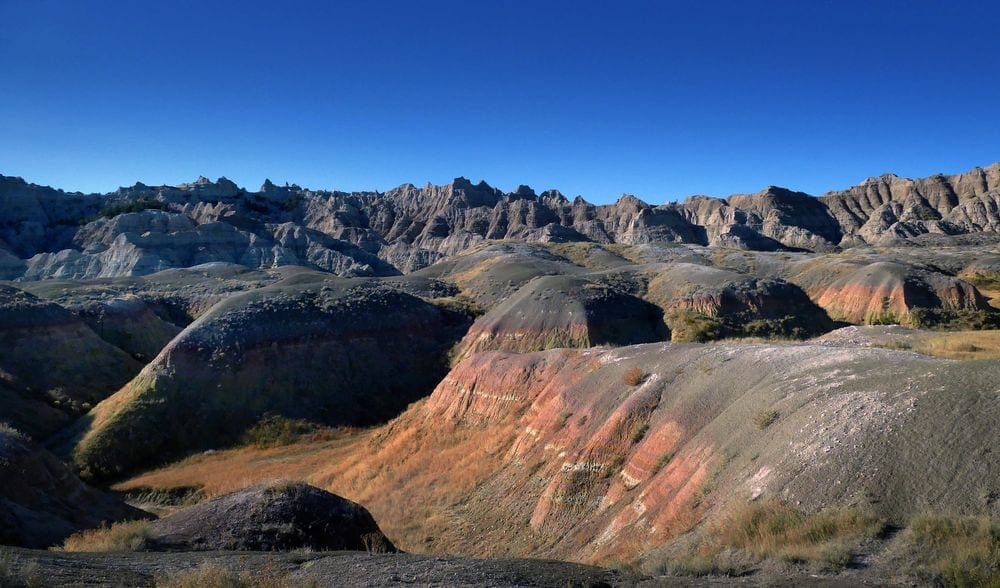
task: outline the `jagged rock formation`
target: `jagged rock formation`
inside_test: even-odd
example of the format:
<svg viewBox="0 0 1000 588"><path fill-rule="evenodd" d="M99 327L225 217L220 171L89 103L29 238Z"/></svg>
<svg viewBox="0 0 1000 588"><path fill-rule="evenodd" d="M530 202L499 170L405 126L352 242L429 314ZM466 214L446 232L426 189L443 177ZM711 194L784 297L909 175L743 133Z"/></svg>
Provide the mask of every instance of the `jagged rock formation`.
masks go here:
<svg viewBox="0 0 1000 588"><path fill-rule="evenodd" d="M214 183L204 178L177 187L136 185L107 195L67 194L0 175L0 278L95 277L137 275L213 261L239 263L254 268L302 265L344 276L407 273L466 250L487 239L551 243L586 241L623 244L682 243L761 250L798 249L825 251L865 244L883 244L930 235L952 235L1000 232L1000 163L961 174L910 180L888 175L866 180L863 184L818 198L776 187L723 199L697 196L679 203L651 206L632 196L624 196L612 205L595 206L578 197L571 201L555 190L537 194L525 185L510 193L460 178L447 185L418 188L409 183L386 192L327 192L265 183L258 192L247 192L223 177Z"/></svg>
<svg viewBox="0 0 1000 588"><path fill-rule="evenodd" d="M61 462L53 455L12 429L0 424L0 492L0 544L39 548L45 548L58 545L70 535L81 530L125 520L151 518L151 515L127 505L112 495L85 485Z"/></svg>
<svg viewBox="0 0 1000 588"><path fill-rule="evenodd" d="M304 483L279 483L251 487L186 508L150 524L147 548L154 550L202 551L207 550L266 551L284 551L296 549L364 551L374 549L380 552L397 551L384 535L368 511L354 502Z"/></svg>
<svg viewBox="0 0 1000 588"><path fill-rule="evenodd" d="M104 478L190 453L234 442L244 430L269 413L334 425L365 425L387 420L432 389L447 370L446 353L469 326L466 317L404 292L408 287L420 289L427 285L415 280L402 284L317 279L308 275L298 284L285 282L225 299L177 335L132 381L97 406L75 426L61 450L70 453L85 476Z"/></svg>

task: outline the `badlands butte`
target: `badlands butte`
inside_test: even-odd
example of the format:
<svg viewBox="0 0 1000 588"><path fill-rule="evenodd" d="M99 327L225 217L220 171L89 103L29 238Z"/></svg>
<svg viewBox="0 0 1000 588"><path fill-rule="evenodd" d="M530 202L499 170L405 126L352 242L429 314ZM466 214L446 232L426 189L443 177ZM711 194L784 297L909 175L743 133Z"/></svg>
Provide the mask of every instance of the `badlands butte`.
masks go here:
<svg viewBox="0 0 1000 588"><path fill-rule="evenodd" d="M888 174L818 197L777 187L721 199L699 196L654 207L628 194L608 206L522 186L510 193L460 178L448 185L351 194L265 184L252 193L223 178L173 186L136 185L107 194L68 193L0 175L0 454L0 554L0 584L239 585L889 585L1000 586L1000 238L1000 163L962 173L911 180Z"/></svg>

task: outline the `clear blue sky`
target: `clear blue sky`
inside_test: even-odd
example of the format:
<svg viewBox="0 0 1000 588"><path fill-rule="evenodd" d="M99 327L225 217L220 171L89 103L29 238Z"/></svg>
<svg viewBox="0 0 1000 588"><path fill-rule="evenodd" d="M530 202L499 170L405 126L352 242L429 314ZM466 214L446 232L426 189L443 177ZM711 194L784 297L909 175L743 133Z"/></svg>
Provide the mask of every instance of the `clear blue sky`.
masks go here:
<svg viewBox="0 0 1000 588"><path fill-rule="evenodd" d="M383 2L63 0L0 0L0 172L71 190L105 191L136 182L171 183L224 175L255 190L265 177L315 188L386 189L402 183L445 183L459 174L510 190L522 183L606 203L626 191L654 203L698 193L722 196L775 184L815 193L846 187L867 177L890 171L910 177L957 172L1000 159L1000 2L851 1L529 2L475 0Z"/></svg>

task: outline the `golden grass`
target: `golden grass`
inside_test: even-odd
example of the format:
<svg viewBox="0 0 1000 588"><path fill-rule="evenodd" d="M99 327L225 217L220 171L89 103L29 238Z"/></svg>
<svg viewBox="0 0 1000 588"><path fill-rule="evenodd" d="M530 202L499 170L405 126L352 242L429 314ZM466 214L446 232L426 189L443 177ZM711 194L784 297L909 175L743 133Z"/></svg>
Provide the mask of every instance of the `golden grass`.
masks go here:
<svg viewBox="0 0 1000 588"><path fill-rule="evenodd" d="M194 456L172 465L140 475L115 486L116 490L200 487L207 498L253 485L276 480L300 480L341 495L366 506L394 544L408 551L427 551L429 537L439 542L456 534L448 532L454 524L452 510L502 467L502 457L515 437L515 420L500 425L485 440L480 429L456 427L445 435L426 432L414 424L423 419L422 400L388 425L367 431L355 431L342 438L318 444L304 443L269 448L245 447ZM465 544L433 545L436 551L469 553L468 537ZM429 488L434 492L417 492L415 488Z"/></svg>
<svg viewBox="0 0 1000 588"><path fill-rule="evenodd" d="M828 559L831 553L839 551L837 543L842 540L876 536L883 531L884 523L874 517L852 509L826 509L813 514L807 514L781 502L772 500L757 504L742 505L724 518L712 532L722 546L743 549L759 558L780 557L784 559L806 561L819 558ZM838 557L838 561L832 563L847 564Z"/></svg>
<svg viewBox="0 0 1000 588"><path fill-rule="evenodd" d="M275 574L270 567L256 573L234 571L220 565L212 563L206 563L196 568L171 574L165 574L156 578L155 583L156 588L290 588L304 585L300 583L293 583Z"/></svg>
<svg viewBox="0 0 1000 588"><path fill-rule="evenodd" d="M1000 523L987 517L958 517L933 514L922 514L913 518L903 537L909 558L917 562L917 572L929 576L934 582L948 586L1000 588Z"/></svg>
<svg viewBox="0 0 1000 588"><path fill-rule="evenodd" d="M145 520L118 523L105 527L83 531L72 535L64 541L62 549L71 552L117 552L140 551L146 546L149 522Z"/></svg>
<svg viewBox="0 0 1000 588"><path fill-rule="evenodd" d="M956 332L935 334L918 341L913 345L913 350L923 354L952 359L995 359L1000 358L1000 331L960 331Z"/></svg>
<svg viewBox="0 0 1000 588"><path fill-rule="evenodd" d="M878 536L884 529L884 523L874 516L849 508L831 508L809 514L774 499L764 502L739 505L709 528L706 540L700 544L694 552L675 557L659 564L658 572L683 575L742 574L763 560L775 560L791 564L803 564L816 571L833 572L844 568L850 561L853 549L865 538Z"/></svg>

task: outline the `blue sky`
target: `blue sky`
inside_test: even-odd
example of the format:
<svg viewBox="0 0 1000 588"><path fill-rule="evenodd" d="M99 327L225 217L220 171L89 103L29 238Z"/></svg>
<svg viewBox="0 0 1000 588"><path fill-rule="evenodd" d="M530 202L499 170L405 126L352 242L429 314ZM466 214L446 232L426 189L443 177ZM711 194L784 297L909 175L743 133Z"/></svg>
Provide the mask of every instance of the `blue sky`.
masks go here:
<svg viewBox="0 0 1000 588"><path fill-rule="evenodd" d="M606 203L626 191L654 203L698 193L722 196L775 184L819 194L889 171L912 177L963 171L1000 160L1000 2L893 1L695 2L548 2L488 1L330 2L0 0L0 172L71 190L106 191L138 181L160 184L224 175L254 190L267 177L315 188L387 189L404 182L441 184L461 175L511 190L521 183Z"/></svg>

